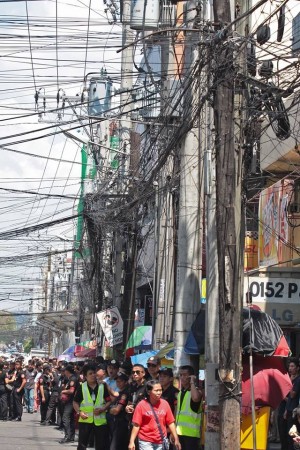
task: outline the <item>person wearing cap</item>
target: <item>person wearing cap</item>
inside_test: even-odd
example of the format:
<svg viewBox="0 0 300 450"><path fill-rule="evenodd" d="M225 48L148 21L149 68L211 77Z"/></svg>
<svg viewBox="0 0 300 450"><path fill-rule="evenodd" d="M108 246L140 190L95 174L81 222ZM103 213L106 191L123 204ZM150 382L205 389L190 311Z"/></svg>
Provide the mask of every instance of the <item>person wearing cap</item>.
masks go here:
<svg viewBox="0 0 300 450"><path fill-rule="evenodd" d="M13 400L13 420L18 421L22 421L23 407L23 400L24 388L26 383L26 379L25 374L22 368L22 363L20 360L16 360L15 365L15 376L14 387L12 392Z"/></svg>
<svg viewBox="0 0 300 450"><path fill-rule="evenodd" d="M86 381L79 386L74 396L73 407L75 411L79 416L78 422L79 434L77 450L84 450L88 447L91 434L93 433L95 441L95 450L108 450L108 430L106 416L106 412L110 405L110 396L106 384L102 383L97 383L96 374L96 366L89 364L83 367L82 371Z"/></svg>
<svg viewBox="0 0 300 450"><path fill-rule="evenodd" d="M43 368L43 372L40 378L39 379L39 385L40 407L41 422L40 420L41 425L45 424L46 416L50 398L51 381L50 374L50 366L44 363Z"/></svg>
<svg viewBox="0 0 300 450"><path fill-rule="evenodd" d="M111 391L113 394L117 392L118 392L118 390L116 382L116 376L119 370L120 365L119 362L113 359L114 360L109 361L107 368L108 377L105 378L104 381L109 387Z"/></svg>
<svg viewBox="0 0 300 450"><path fill-rule="evenodd" d="M151 356L148 360L147 362L147 366L148 372L150 376L150 379L157 380L158 380L159 376L159 372L161 364L160 365L160 360L159 358L155 356Z"/></svg>
<svg viewBox="0 0 300 450"><path fill-rule="evenodd" d="M128 437L128 422L125 409L127 405L129 396L129 392L128 383L129 377L123 372L118 372L116 377L116 381L119 392L117 393L119 394L111 404L109 410L110 415L111 419L109 423L110 445L109 450L127 450L129 440Z"/></svg>
<svg viewBox="0 0 300 450"><path fill-rule="evenodd" d="M177 403L177 397L179 390L175 387L173 385L173 372L171 368L162 368L159 372L159 381L161 385L163 390L162 394L162 398L166 400L169 404L171 408L173 414L174 414Z"/></svg>
<svg viewBox="0 0 300 450"><path fill-rule="evenodd" d="M68 442L74 442L75 432L75 427L73 409L73 402L74 396L78 386L78 380L74 372L74 365L68 364L65 368L65 377L64 384L60 393L60 399L62 403L62 408L63 412L62 417L62 421L65 433L64 438L59 441L60 444L64 444Z"/></svg>
<svg viewBox="0 0 300 450"><path fill-rule="evenodd" d="M13 388L15 380L15 362L10 360L8 369L6 373L7 377L6 382L7 395L8 411L8 418L9 420L13 420L13 414L14 416L13 407Z"/></svg>
<svg viewBox="0 0 300 450"><path fill-rule="evenodd" d="M193 367L188 365L179 367L179 373L181 389L178 394L177 402L176 421L176 429L181 444L182 450L189 450L198 449L200 445L201 414L202 404L202 393L197 385Z"/></svg>
<svg viewBox="0 0 300 450"><path fill-rule="evenodd" d="M98 383L103 382L104 382L105 378L107 378L107 376L106 367L104 363L101 363L97 365L96 370L96 375Z"/></svg>

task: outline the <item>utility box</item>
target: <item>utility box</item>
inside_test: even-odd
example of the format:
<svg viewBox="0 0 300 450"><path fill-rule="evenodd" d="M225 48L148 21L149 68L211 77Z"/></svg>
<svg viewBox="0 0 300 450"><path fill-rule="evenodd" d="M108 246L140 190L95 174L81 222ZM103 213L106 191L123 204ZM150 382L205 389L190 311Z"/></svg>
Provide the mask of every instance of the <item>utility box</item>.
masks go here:
<svg viewBox="0 0 300 450"><path fill-rule="evenodd" d="M131 0L131 6L130 27L135 30L152 30L157 28L159 20L160 14L160 0Z"/></svg>
<svg viewBox="0 0 300 450"><path fill-rule="evenodd" d="M111 101L111 96L112 82L109 80L105 80L102 78L91 78L90 83L88 100L89 98L88 113L90 116L95 115L101 115L106 112L110 109Z"/></svg>

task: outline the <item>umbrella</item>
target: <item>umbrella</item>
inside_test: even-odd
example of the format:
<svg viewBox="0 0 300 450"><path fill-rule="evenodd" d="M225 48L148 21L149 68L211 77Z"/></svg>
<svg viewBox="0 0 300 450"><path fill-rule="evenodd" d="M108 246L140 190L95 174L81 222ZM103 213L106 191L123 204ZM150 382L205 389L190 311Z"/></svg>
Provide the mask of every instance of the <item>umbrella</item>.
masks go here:
<svg viewBox="0 0 300 450"><path fill-rule="evenodd" d="M278 407L282 400L287 396L291 389L292 385L287 371L282 358L274 356L270 357L265 357L255 354L253 357L253 382L255 407L270 406L274 409ZM242 412L247 415L251 412L252 408L251 389L250 368L248 356L243 356L243 362L242 385Z"/></svg>
<svg viewBox="0 0 300 450"><path fill-rule="evenodd" d="M131 356L131 361L133 365L136 364L140 364L146 367L148 359L152 356L154 356L158 353L156 350L153 350Z"/></svg>
<svg viewBox="0 0 300 450"><path fill-rule="evenodd" d="M86 341L75 345L73 345L69 347L65 350L63 352L58 358L58 361L71 361L71 359L75 357L77 353L84 350L89 347L89 342L91 341Z"/></svg>
<svg viewBox="0 0 300 450"><path fill-rule="evenodd" d="M76 353L76 357L81 358L95 358L96 356L96 348L88 348L81 351L77 352Z"/></svg>
<svg viewBox="0 0 300 450"><path fill-rule="evenodd" d="M132 349L137 350L144 350L151 349L152 343L152 326L142 326L136 328L131 335L127 343L126 348L126 354L127 356L131 356L133 354Z"/></svg>

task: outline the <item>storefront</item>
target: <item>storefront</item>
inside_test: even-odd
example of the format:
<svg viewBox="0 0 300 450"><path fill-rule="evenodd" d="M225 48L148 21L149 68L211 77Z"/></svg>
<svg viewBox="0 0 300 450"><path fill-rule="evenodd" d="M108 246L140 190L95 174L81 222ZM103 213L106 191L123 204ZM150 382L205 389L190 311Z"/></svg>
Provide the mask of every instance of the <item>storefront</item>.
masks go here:
<svg viewBox="0 0 300 450"><path fill-rule="evenodd" d="M293 353L293 356L300 356L300 273L298 267L294 272L292 268L269 268L268 270L264 269L252 274L245 274L244 285L244 296L245 306L247 303L247 299L251 299L253 305L257 305L260 309L270 315L281 327Z"/></svg>

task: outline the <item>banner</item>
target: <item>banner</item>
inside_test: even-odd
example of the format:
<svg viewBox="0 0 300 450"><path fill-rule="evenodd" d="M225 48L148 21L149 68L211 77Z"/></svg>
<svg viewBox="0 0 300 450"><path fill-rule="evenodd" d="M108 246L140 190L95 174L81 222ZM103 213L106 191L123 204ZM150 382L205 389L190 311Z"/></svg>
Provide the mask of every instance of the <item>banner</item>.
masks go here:
<svg viewBox="0 0 300 450"><path fill-rule="evenodd" d="M259 266L268 266L277 264L283 261L283 252L289 240L289 228L287 215L288 213L287 208L293 192L293 181L289 180L282 180L264 190L260 193L259 206Z"/></svg>
<svg viewBox="0 0 300 450"><path fill-rule="evenodd" d="M120 313L117 307L111 307L113 308L106 309L98 313L97 316L99 322L108 343L109 347L114 347L115 345L122 344L123 340L123 321L121 317Z"/></svg>

